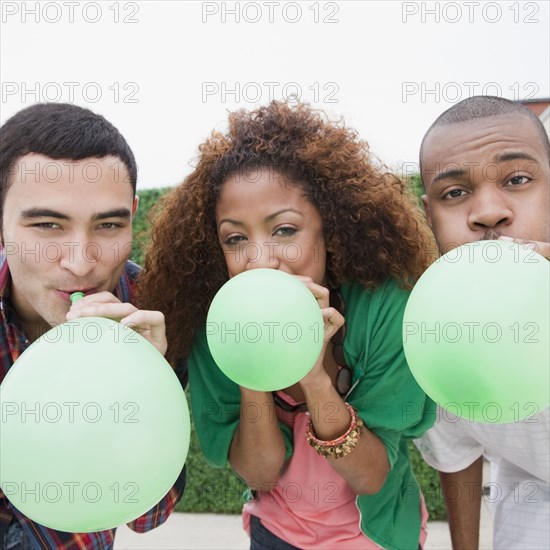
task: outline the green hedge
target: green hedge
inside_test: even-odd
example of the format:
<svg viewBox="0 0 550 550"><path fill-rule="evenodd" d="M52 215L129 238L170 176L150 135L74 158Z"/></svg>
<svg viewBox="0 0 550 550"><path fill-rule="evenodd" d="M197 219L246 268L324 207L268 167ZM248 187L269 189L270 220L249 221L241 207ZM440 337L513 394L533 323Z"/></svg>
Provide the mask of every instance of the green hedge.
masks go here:
<svg viewBox="0 0 550 550"><path fill-rule="evenodd" d="M191 442L187 460L188 472L187 486L183 496L175 509L182 512L209 513L222 513L235 514L240 513L244 500L245 485L234 475L229 467L215 469L209 466L203 459L193 426L192 424ZM441 494L437 472L427 466L412 443L409 447L414 471L425 496L431 519L445 519L445 509ZM151 208L169 188L156 189L139 191L139 208L133 222L135 239L131 259L137 263L143 264L143 255L144 245L147 241L149 228L148 215ZM422 188L419 177L412 177L411 186L418 196Z"/></svg>
<svg viewBox="0 0 550 550"><path fill-rule="evenodd" d="M417 196L419 201L419 205L422 206L422 202L420 198L423 193L424 195L424 186L422 182L421 178L419 174L413 174L409 179L409 185L412 192Z"/></svg>
<svg viewBox="0 0 550 550"><path fill-rule="evenodd" d="M187 462L187 484L182 498L175 509L182 512L200 512L237 514L241 511L244 501L243 494L247 488L228 466L220 469L210 467L203 458L192 421L191 442Z"/></svg>
<svg viewBox="0 0 550 550"><path fill-rule="evenodd" d="M137 212L133 219L133 227L134 239L130 259L140 265L143 265L144 253L146 242L147 244L150 225L148 219L152 208L166 192L170 191L172 188L166 187L154 189L138 191L139 203Z"/></svg>

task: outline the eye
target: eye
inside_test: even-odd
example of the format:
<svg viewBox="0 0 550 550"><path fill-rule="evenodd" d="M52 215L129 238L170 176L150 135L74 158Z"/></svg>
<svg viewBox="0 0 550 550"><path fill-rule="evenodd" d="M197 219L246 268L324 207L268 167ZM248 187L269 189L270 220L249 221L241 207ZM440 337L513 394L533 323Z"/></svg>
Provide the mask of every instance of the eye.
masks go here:
<svg viewBox="0 0 550 550"><path fill-rule="evenodd" d="M50 230L57 229L61 229L61 227L59 224L52 222L42 222L40 223L32 224L32 228L33 227L40 229Z"/></svg>
<svg viewBox="0 0 550 550"><path fill-rule="evenodd" d="M516 186L524 184L531 180L530 179L530 178L526 176L515 176L508 180L507 184L511 184L511 186Z"/></svg>
<svg viewBox="0 0 550 550"><path fill-rule="evenodd" d="M123 227L123 224L112 222L107 222L100 224L98 227L98 229L106 229L108 230L113 229L117 229Z"/></svg>
<svg viewBox="0 0 550 550"><path fill-rule="evenodd" d="M296 228L288 226L283 226L285 227L281 227L277 228L274 234L277 235L284 237L290 237L296 234L297 230Z"/></svg>
<svg viewBox="0 0 550 550"><path fill-rule="evenodd" d="M229 246L235 246L247 240L246 239L243 235L234 235L227 237L223 242L224 245Z"/></svg>
<svg viewBox="0 0 550 550"><path fill-rule="evenodd" d="M449 191L443 195L443 199L453 199L462 197L465 192L464 190L460 189L456 188L458 189L453 189Z"/></svg>

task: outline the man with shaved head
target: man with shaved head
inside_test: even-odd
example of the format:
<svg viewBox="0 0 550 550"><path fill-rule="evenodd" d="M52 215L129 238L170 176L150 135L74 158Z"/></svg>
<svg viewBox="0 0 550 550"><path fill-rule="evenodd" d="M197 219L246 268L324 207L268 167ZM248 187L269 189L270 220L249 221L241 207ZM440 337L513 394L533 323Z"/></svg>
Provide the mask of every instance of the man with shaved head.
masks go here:
<svg viewBox="0 0 550 550"><path fill-rule="evenodd" d="M548 259L550 255L549 189L550 185L550 142L540 120L523 105L498 97L478 96L464 100L443 113L430 127L423 140L420 153L420 167L426 194L422 197L428 220L442 254L464 244L486 239L508 240L532 247ZM454 549L479 548L479 534L483 456L492 463L491 495L487 497L494 505L493 546L499 549L550 549L550 464L549 455L550 428L549 409L539 411L522 421L508 424L480 424L439 410L437 423L416 443L427 463L439 471Z"/></svg>
<svg viewBox="0 0 550 550"><path fill-rule="evenodd" d="M478 96L462 101L441 115L429 129L422 143L420 155L421 172L426 191L423 199L429 221L441 251L445 252L457 246L482 239L512 238L518 242L533 241L539 253L549 257L549 172L550 142L542 124L532 111L520 104L497 97Z"/></svg>

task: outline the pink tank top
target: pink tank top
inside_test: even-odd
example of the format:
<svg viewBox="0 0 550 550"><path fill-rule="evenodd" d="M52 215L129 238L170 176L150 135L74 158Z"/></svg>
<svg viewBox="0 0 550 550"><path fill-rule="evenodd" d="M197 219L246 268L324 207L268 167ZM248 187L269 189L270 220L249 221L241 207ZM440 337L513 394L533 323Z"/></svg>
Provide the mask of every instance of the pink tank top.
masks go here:
<svg viewBox="0 0 550 550"><path fill-rule="evenodd" d="M277 406L277 414L279 419L293 429L294 443L294 451L278 483L272 491L259 491L255 500L245 504L243 510L243 526L250 535L250 514L260 518L264 526L274 534L288 543L305 550L324 549L368 550L381 548L362 532L360 526L360 514L356 504L356 496L341 476L332 468L327 460L319 455L307 442L305 434L309 417L305 412L289 413L283 412ZM426 537L427 510L422 500L422 526L420 542L423 547ZM292 402L288 395L282 394L287 402Z"/></svg>

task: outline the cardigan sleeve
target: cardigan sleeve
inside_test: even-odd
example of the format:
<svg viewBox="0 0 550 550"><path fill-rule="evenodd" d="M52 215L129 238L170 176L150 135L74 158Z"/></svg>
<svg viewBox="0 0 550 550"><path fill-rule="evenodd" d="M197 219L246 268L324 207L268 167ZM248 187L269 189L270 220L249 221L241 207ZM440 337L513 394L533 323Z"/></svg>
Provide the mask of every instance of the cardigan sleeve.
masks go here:
<svg viewBox="0 0 550 550"><path fill-rule="evenodd" d="M207 462L213 467L223 467L228 461L229 451L234 434L239 424L240 412L240 390L238 385L232 381L219 369L211 355L207 343L205 331L203 329L196 337L188 362L188 367L191 401L191 407L197 435L202 451ZM292 453L292 432L287 426L279 422L284 437L287 459ZM262 414L274 415L274 411L269 409L267 403L257 411L253 411L255 415Z"/></svg>
<svg viewBox="0 0 550 550"><path fill-rule="evenodd" d="M365 425L379 437L385 445L391 468L396 463L402 437L408 439L418 437L434 424L435 416L435 406L416 382L405 360L402 341L402 329L403 315L409 292L398 288L394 281L388 281L371 293L354 285L344 298L350 305L346 320L348 331L344 348L349 364L353 366L355 384L348 400L357 410Z"/></svg>
<svg viewBox="0 0 550 550"><path fill-rule="evenodd" d="M384 485L376 494L357 496L357 505L361 514L361 529L380 546L389 550L408 548L417 548L420 535L421 518L420 491L412 471L408 451L408 439L416 437L431 427L435 419L435 405L424 393L415 380L405 360L402 344L402 323L405 306L409 295L408 291L400 289L394 281L387 281L371 292L357 285L341 288L347 310L345 315L348 331L344 344L344 354L354 373L354 386L346 400L356 408L367 427L379 437L385 446L390 466Z"/></svg>

